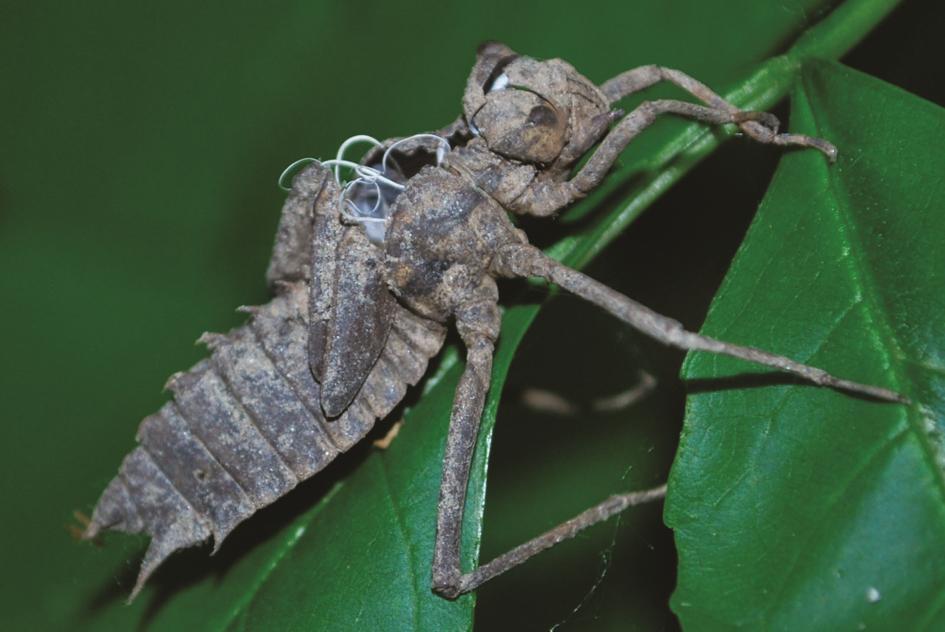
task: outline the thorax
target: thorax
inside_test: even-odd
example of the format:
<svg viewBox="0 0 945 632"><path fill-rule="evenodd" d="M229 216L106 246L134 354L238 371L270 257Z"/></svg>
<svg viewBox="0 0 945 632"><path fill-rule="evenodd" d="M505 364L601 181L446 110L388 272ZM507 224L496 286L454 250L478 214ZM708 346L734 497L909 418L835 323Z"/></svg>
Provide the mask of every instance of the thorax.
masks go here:
<svg viewBox="0 0 945 632"><path fill-rule="evenodd" d="M395 202L385 241L385 272L390 288L404 303L421 314L442 321L451 314L460 301L487 276L494 253L498 247L511 241L524 241L524 235L512 225L504 208L488 193L445 166L425 167L409 179Z"/></svg>

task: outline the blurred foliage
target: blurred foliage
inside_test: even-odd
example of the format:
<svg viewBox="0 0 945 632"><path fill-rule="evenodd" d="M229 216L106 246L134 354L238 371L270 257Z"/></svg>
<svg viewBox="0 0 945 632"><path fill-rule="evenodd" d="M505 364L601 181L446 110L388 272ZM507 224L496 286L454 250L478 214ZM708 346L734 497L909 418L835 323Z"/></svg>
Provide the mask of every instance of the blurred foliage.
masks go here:
<svg viewBox="0 0 945 632"><path fill-rule="evenodd" d="M165 399L157 386L204 354L190 343L204 330L223 330L240 322L233 307L266 300L262 277L283 194L274 184L284 165L303 155L328 155L350 134L363 132L382 137L437 127L453 119L477 43L495 38L536 57L561 56L597 81L644 62L679 67L723 91L789 43L837 2L655 1L620 3L501 3L455 4L327 3L230 4L7 3L0 10L0 68L5 94L0 103L0 289L8 302L3 314L3 485L2 617L11 629L183 627L232 621L245 603L246 591L297 533L295 521L312 519L336 481L369 477L376 452L367 442L239 529L212 560L200 549L177 556L131 609L122 606L141 551L141 540L114 536L99 550L72 542L65 527L74 509L88 511L132 444L135 424ZM684 394L675 377L680 356L655 347L571 298L551 302L516 355L500 410L490 476L482 558L490 557L617 490L664 478L676 444ZM776 152L740 143L727 148L670 193L594 264L593 275L697 328L778 158ZM658 508L648 508L592 531L481 589L476 617L484 629L506 624L542 629L565 619L575 627L651 629L676 625L666 603L675 581L675 553ZM932 21L916 3L906 5L852 54L848 63L941 102L941 82L914 69L939 48ZM300 564L277 596L299 618L323 611L355 620L350 604L319 601ZM646 181L651 156L693 128L676 121L658 124L627 151L624 173ZM656 376L659 387L642 405L620 413L590 414L587 403L638 381L641 369ZM578 417L553 417L522 407L518 394L537 385L579 403ZM545 246L583 229L595 244L613 239L576 220L527 225ZM607 218L619 218L621 189L587 202ZM544 299L543 291L519 287L521 310ZM359 594L362 604L384 607L377 595ZM390 450L405 451L409 426ZM424 443L430 451L443 420Z"/></svg>

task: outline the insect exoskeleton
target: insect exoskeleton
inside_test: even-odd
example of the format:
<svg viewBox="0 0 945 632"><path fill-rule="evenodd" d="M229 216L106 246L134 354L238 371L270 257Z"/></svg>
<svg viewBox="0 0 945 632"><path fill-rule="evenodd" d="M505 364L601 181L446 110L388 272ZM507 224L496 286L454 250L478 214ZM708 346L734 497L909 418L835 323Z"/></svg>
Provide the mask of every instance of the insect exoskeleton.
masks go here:
<svg viewBox="0 0 945 632"><path fill-rule="evenodd" d="M467 351L465 367L457 387L444 454L432 569L432 590L453 599L581 530L633 505L663 498L666 486L617 495L469 573L462 570L460 551L466 488L491 374L492 356L500 329L497 277L539 277L591 302L665 345L733 356L791 373L809 381L888 401L907 401L888 389L849 381L783 356L702 336L564 265L533 247L509 218L509 213L552 216L599 185L629 142L661 115L682 116L709 124L733 124L759 143L817 148L832 160L837 150L826 140L777 132L777 119L766 113L742 111L685 73L656 65L627 70L597 87L563 60L536 61L495 42L482 46L463 98L463 115L439 132L383 142L361 134L344 141L335 159L310 165L295 175L281 218L267 277L275 296L267 305L249 309L250 321L227 334L203 336L213 354L169 382L174 399L142 423L135 447L101 497L84 536L93 537L103 529L148 533L152 537L133 595L171 552L213 538L217 547L236 525L281 496L363 438L377 419L388 415L426 371L427 362L443 345L447 322L452 319ZM697 97L703 104L674 100L645 101L627 115L611 107L621 99L661 81L668 81ZM344 159L345 149L364 141L374 146L358 163ZM599 141L586 162L572 175L573 166Z"/></svg>

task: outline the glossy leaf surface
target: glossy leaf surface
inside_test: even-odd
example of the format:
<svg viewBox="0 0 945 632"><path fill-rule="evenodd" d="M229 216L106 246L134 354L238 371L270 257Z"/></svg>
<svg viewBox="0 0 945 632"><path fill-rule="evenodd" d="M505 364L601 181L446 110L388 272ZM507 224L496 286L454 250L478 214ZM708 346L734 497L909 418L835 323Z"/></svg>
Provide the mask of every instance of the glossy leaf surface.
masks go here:
<svg viewBox="0 0 945 632"><path fill-rule="evenodd" d="M680 449L672 472L666 518L675 531L680 557L679 585L671 604L684 625L696 629L940 629L945 622L945 478L942 433L945 428L945 196L944 109L839 64L811 64L792 100L791 129L828 138L841 149L835 166L807 151L785 155L760 209L711 308L704 333L773 350L856 380L893 387L914 401L910 406L878 403L827 390L795 384L742 363L701 354L690 356L683 373L691 388Z"/></svg>

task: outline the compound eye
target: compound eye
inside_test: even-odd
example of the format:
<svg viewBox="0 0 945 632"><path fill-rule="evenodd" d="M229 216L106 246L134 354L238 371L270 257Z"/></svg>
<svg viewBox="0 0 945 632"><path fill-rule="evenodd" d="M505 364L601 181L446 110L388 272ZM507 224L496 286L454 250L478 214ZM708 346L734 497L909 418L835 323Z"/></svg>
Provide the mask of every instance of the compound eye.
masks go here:
<svg viewBox="0 0 945 632"><path fill-rule="evenodd" d="M549 127L558 127L558 115L552 108L547 105L540 105L533 108L530 112L526 123L534 126Z"/></svg>

